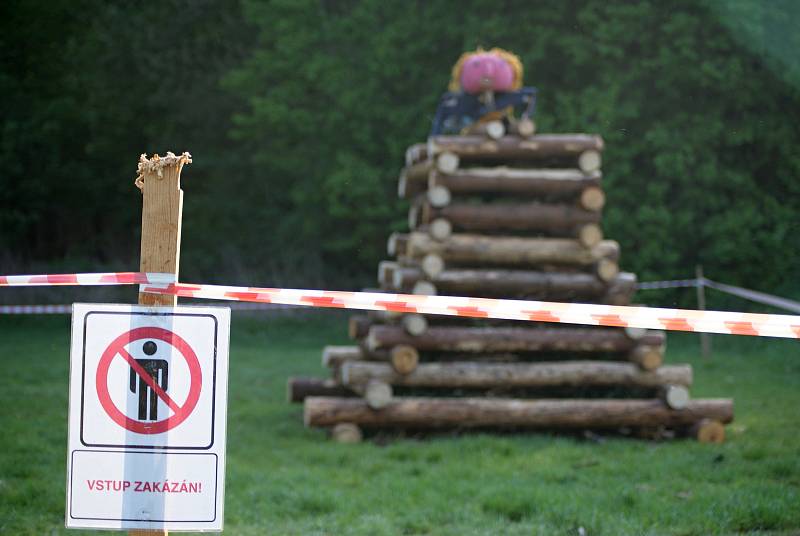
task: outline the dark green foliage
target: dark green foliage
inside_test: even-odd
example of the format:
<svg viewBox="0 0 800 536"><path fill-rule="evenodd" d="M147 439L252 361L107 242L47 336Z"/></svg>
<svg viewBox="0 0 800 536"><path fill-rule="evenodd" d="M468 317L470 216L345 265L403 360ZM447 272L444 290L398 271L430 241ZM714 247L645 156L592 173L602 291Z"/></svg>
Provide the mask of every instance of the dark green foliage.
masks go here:
<svg viewBox="0 0 800 536"><path fill-rule="evenodd" d="M462 52L478 45L511 49L524 60L527 84L540 87L539 130L599 132L608 142L604 162L608 199L605 233L623 244L623 266L645 280L691 276L698 262L713 279L796 297L800 291L795 276L800 265L800 131L795 127L800 110L800 4L791 1L553 2L420 2L260 1L128 3L130 2L7 2L2 8L0 90L3 96L0 192L0 259L27 268L35 262L70 264L85 271L109 263L133 268L137 255L138 195L131 186L137 153L191 150L197 159L185 173L186 205L182 270L185 277L236 283L354 286L371 284L389 232L403 227L405 206L395 198L395 185L405 146L425 138L439 94L445 89L452 64Z"/></svg>

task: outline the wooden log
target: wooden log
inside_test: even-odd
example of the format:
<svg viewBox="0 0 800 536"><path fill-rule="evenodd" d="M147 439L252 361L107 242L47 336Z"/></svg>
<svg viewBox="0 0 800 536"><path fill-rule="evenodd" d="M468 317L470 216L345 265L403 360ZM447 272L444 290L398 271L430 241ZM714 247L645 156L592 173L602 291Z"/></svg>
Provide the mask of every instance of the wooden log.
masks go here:
<svg viewBox="0 0 800 536"><path fill-rule="evenodd" d="M394 279L394 272L399 269L399 265L396 261L379 261L377 276L378 285L381 290L391 290L391 283Z"/></svg>
<svg viewBox="0 0 800 536"><path fill-rule="evenodd" d="M661 397L667 406L676 410L684 409L688 404L690 400L689 391L685 385L666 385L661 390ZM658 370L662 370L669 367L663 367Z"/></svg>
<svg viewBox="0 0 800 536"><path fill-rule="evenodd" d="M510 122L508 130L509 134L516 135L525 138L532 136L535 132L536 128L535 123L531 118L523 118L522 119L513 121Z"/></svg>
<svg viewBox="0 0 800 536"><path fill-rule="evenodd" d="M603 281L608 282L612 281L620 274L619 266L616 260L608 258L601 258L594 264L594 271L598 278L599 278Z"/></svg>
<svg viewBox="0 0 800 536"><path fill-rule="evenodd" d="M414 163L404 168L401 172L398 181L398 197L403 198L410 198L425 190L429 180L429 176L435 168L434 163L426 160Z"/></svg>
<svg viewBox="0 0 800 536"><path fill-rule="evenodd" d="M433 163L429 161L421 161L423 162L418 162L406 167L404 170L407 180L424 184L427 182L429 174L434 168Z"/></svg>
<svg viewBox="0 0 800 536"><path fill-rule="evenodd" d="M657 345L639 344L627 353L628 360L636 364L643 370L654 370L659 368L663 364L664 345Z"/></svg>
<svg viewBox="0 0 800 536"><path fill-rule="evenodd" d="M349 338L355 340L364 338L367 334L370 327L374 324L373 320L364 314L365 315L354 315L349 317L348 322L348 334Z"/></svg>
<svg viewBox="0 0 800 536"><path fill-rule="evenodd" d="M602 162L600 151L590 149L583 152L578 158L578 168L585 172L592 172L600 169Z"/></svg>
<svg viewBox="0 0 800 536"><path fill-rule="evenodd" d="M609 288L599 302L615 305L629 305L637 289L637 278L635 274L624 272L620 273L618 272L616 276L608 282ZM393 275L393 280L397 277ZM626 331L630 337L630 332ZM645 332L648 330L641 330Z"/></svg>
<svg viewBox="0 0 800 536"><path fill-rule="evenodd" d="M385 408L392 400L393 396L393 392L391 386L379 380L370 380L363 386L363 397L368 407L374 410Z"/></svg>
<svg viewBox="0 0 800 536"><path fill-rule="evenodd" d="M445 240L451 236L453 231L451 222L445 218L435 218L427 226L428 233L433 239L441 241Z"/></svg>
<svg viewBox="0 0 800 536"><path fill-rule="evenodd" d="M397 345L392 348L390 352L390 361L392 369L401 375L409 374L415 370L419 362L419 353L413 346L407 345Z"/></svg>
<svg viewBox="0 0 800 536"><path fill-rule="evenodd" d="M364 359L365 355L359 346L328 345L323 348L322 355L322 366L329 368L339 368L344 362Z"/></svg>
<svg viewBox="0 0 800 536"><path fill-rule="evenodd" d="M601 211L605 204L606 199L603 190L596 186L592 186L584 189L580 194L579 201L580 206L589 211L593 211L597 212Z"/></svg>
<svg viewBox="0 0 800 536"><path fill-rule="evenodd" d="M437 170L443 173L453 173L458 170L460 163L460 159L458 155L452 152L444 151L436 156L436 164L435 166Z"/></svg>
<svg viewBox="0 0 800 536"><path fill-rule="evenodd" d="M532 160L552 158L571 158L576 159L582 154L588 151L602 152L604 146L602 138L596 135L576 134L552 134L544 135L540 134L524 140L514 136L506 136L497 140L488 140L482 136L438 136L428 139L428 154L438 154L446 151L454 154L463 160L502 160L509 159Z"/></svg>
<svg viewBox="0 0 800 536"><path fill-rule="evenodd" d="M488 193L543 197L559 199L579 198L587 188L599 188L602 176L599 172L585 173L576 169L521 169L505 167L493 167L489 168L470 168L462 169L450 174L435 172L431 173L428 184L429 188L440 186L446 188L453 194L459 195Z"/></svg>
<svg viewBox="0 0 800 536"><path fill-rule="evenodd" d="M577 240L553 238L531 238L466 234L454 234L445 241L435 241L425 233L413 232L407 235L405 254L412 259L420 259L426 255L433 253L439 255L447 263L469 263L505 265L521 265L528 266L546 264L581 266L592 266L603 260L616 261L619 256L619 243L610 240L604 241L592 248L583 247Z"/></svg>
<svg viewBox="0 0 800 536"><path fill-rule="evenodd" d="M520 363L479 363L469 362L427 363L419 364L411 373L399 374L386 364L356 361L343 364L341 374L342 384L350 386L361 385L375 379L394 386L447 388L522 388L590 386L661 387L685 387L692 383L692 369L690 365L665 366L653 371L644 371L630 363L587 361ZM671 400L680 402L680 394L676 388Z"/></svg>
<svg viewBox="0 0 800 536"><path fill-rule="evenodd" d="M500 202L481 204L455 203L439 208L424 202L419 213L419 223L429 223L437 218L447 218L456 229L475 231L505 229L524 231L536 230L549 231L563 231L572 229L578 225L589 223L597 223L601 221L601 215L594 211L583 210L570 205L535 202Z"/></svg>
<svg viewBox="0 0 800 536"><path fill-rule="evenodd" d="M731 421L712 417L705 417L694 423L689 429L689 435L702 443L711 443L720 444L725 441L725 429L723 424Z"/></svg>
<svg viewBox="0 0 800 536"><path fill-rule="evenodd" d="M592 248L598 245L603 240L604 236L602 231L599 225L594 223L587 223L576 228L575 233L579 242L585 247Z"/></svg>
<svg viewBox="0 0 800 536"><path fill-rule="evenodd" d="M408 291L418 281L427 279L436 286L439 292L446 294L486 297L527 297L541 300L598 299L613 293L631 295L635 289L636 279L634 274L622 273L609 283L604 282L592 274L579 273L546 272L523 270L487 269L465 269L447 268L433 276L428 276L420 267L410 266L403 266L392 272L392 280L382 282L387 288L397 292Z"/></svg>
<svg viewBox="0 0 800 536"><path fill-rule="evenodd" d="M442 186L434 186L436 187L429 188L426 194L427 200L433 207L442 207L449 204L452 198L450 191L446 188Z"/></svg>
<svg viewBox="0 0 800 536"><path fill-rule="evenodd" d="M501 230L544 232L559 236L576 236L576 231L588 224L598 224L601 220L601 213L582 209L570 205L560 204L548 204L536 202L480 204L454 203L440 207L435 207L426 202L418 210L420 224L428 224L445 218L456 231L503 231Z"/></svg>
<svg viewBox="0 0 800 536"><path fill-rule="evenodd" d="M433 284L428 281L421 280L416 282L413 286L412 290L412 294L417 295L426 295L433 296L437 295L437 289Z"/></svg>
<svg viewBox="0 0 800 536"><path fill-rule="evenodd" d="M682 411L671 410L660 399L589 400L583 399L551 400L547 399L533 400L478 398L398 398L380 411L372 411L363 400L327 397L307 398L304 408L304 422L306 426L332 426L341 422L351 422L366 428L385 427L412 428L496 427L553 428L616 428L630 426L688 426L704 419L711 419L726 423L733 420L733 402L729 399L694 399Z"/></svg>
<svg viewBox="0 0 800 536"><path fill-rule="evenodd" d="M502 138L506 133L506 128L502 121L498 120L493 120L486 122L477 122L473 123L466 128L464 133L468 135L481 136L496 140Z"/></svg>
<svg viewBox="0 0 800 536"><path fill-rule="evenodd" d="M394 232L390 236L387 242L387 253L391 256L400 256L405 255L407 248L408 236L407 234Z"/></svg>
<svg viewBox="0 0 800 536"><path fill-rule="evenodd" d="M335 442L345 444L353 444L360 443L363 439L363 434L360 428L356 425L352 423L338 423L331 429L331 437Z"/></svg>
<svg viewBox="0 0 800 536"><path fill-rule="evenodd" d="M439 254L433 253L429 253L424 256L420 262L420 267L423 273L429 278L435 277L445 269L445 263L443 259Z"/></svg>
<svg viewBox="0 0 800 536"><path fill-rule="evenodd" d="M401 322L405 330L409 335L416 336L420 335L426 331L428 327L428 323L426 317L421 314L413 313L403 315Z"/></svg>
<svg viewBox="0 0 800 536"><path fill-rule="evenodd" d="M409 166L414 164L428 159L427 148L427 143L422 142L411 145L407 149L405 155L405 165Z"/></svg>
<svg viewBox="0 0 800 536"><path fill-rule="evenodd" d="M430 326L423 334L416 336L409 336L402 327L386 325L373 325L364 341L365 348L372 351L404 344L426 351L489 353L516 352L540 352L544 351L565 352L629 352L640 346L660 346L664 344L665 336L663 332L657 331L652 332L638 341L633 341L627 337L621 328L547 327L484 327Z"/></svg>
<svg viewBox="0 0 800 536"><path fill-rule="evenodd" d="M645 336L649 331L647 328L633 327L625 327L624 330L625 334L630 338L634 340L638 340Z"/></svg>
<svg viewBox="0 0 800 536"><path fill-rule="evenodd" d="M339 397L356 396L352 390L332 379L328 379L308 377L290 377L287 382L287 400L292 403L303 402L307 397L314 396L330 396Z"/></svg>

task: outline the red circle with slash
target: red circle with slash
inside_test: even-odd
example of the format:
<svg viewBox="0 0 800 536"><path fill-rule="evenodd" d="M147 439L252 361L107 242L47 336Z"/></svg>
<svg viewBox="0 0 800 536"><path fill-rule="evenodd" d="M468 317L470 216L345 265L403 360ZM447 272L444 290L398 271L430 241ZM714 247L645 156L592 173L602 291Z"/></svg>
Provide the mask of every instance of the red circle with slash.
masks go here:
<svg viewBox="0 0 800 536"><path fill-rule="evenodd" d="M199 400L202 384L202 374L198 358L193 350L185 340L171 331L155 327L134 328L114 339L103 353L99 361L96 376L96 387L99 400L103 408L112 420L127 430L142 434L156 434L165 432L179 425L188 418ZM129 417L116 406L108 392L108 374L111 363L117 355L121 356L149 386L156 394L172 411L173 415L165 419L153 422L143 422ZM190 374L190 388L185 402L180 406L146 373L124 347L141 339L154 339L163 341L173 346L186 361Z"/></svg>

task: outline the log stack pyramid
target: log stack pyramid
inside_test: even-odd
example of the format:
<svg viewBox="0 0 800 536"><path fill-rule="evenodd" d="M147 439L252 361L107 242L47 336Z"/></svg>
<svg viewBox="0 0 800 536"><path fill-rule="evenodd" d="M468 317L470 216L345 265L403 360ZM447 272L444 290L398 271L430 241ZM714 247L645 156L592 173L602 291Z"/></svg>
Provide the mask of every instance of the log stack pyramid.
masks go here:
<svg viewBox="0 0 800 536"><path fill-rule="evenodd" d="M306 426L330 428L336 441L359 441L364 430L494 429L607 430L644 437L693 436L702 441L724 441L724 425L734 418L731 399L691 399L692 368L688 365L663 365L665 333L640 329L537 323L379 312L351 316L349 330L354 346L326 346L321 359L331 372L331 379L293 378L289 380L289 399L303 403ZM599 136L582 134L521 135L522 127L509 134L487 128L483 135L439 136L409 147L399 181L398 195L410 201L409 232L390 235L387 252L395 259L379 263L378 284L382 291L391 292L628 305L636 288L636 275L619 271L620 244L604 238L601 223L605 199L600 168L603 142Z"/></svg>

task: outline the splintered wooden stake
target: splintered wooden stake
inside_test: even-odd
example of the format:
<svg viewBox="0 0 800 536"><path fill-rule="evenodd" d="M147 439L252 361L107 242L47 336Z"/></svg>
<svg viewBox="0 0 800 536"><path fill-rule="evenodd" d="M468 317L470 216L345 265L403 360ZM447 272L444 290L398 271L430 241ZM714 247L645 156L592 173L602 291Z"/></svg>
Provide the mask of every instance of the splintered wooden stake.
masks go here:
<svg viewBox="0 0 800 536"><path fill-rule="evenodd" d="M141 189L143 198L142 218L140 272L173 273L177 281L179 266L183 195L180 185L180 173L185 164L191 163L191 155L185 152L179 157L170 152L163 158L156 155L149 159L144 154L140 156L136 185ZM149 305L176 306L177 296L140 293L138 301L140 305ZM146 536L167 535L168 531L161 529L155 530L129 530L129 536Z"/></svg>

